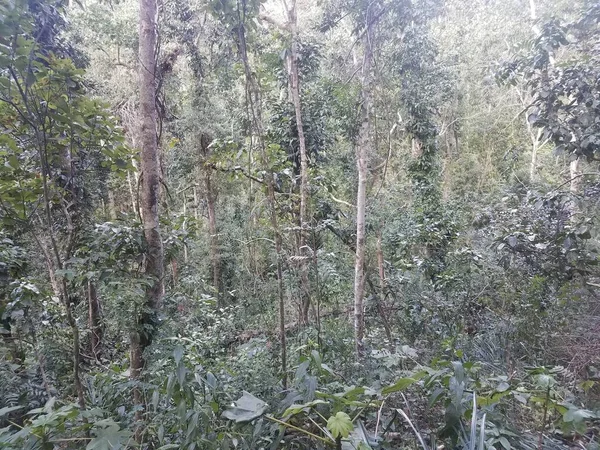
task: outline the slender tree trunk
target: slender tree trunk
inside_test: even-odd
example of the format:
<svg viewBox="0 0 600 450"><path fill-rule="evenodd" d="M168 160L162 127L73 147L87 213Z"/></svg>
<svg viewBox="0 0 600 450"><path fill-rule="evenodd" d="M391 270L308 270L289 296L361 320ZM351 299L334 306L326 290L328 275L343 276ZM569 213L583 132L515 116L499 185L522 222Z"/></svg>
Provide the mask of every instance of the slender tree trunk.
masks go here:
<svg viewBox="0 0 600 450"><path fill-rule="evenodd" d="M361 122L356 149L356 160L358 176L358 181L356 205L357 210L356 217L356 243L355 266L354 295L354 313L355 347L357 358L363 357L364 349L364 298L365 276L366 220L366 193L368 178L368 160L372 152L371 129L371 71L372 55L371 40L369 36L369 31L371 19L367 9L367 29L363 36L364 54L362 72L362 85Z"/></svg>
<svg viewBox="0 0 600 450"><path fill-rule="evenodd" d="M287 351L285 329L285 305L282 262L283 256L283 250L282 238L278 223L275 193L275 182L272 172L268 170L269 164L267 150L264 140L264 133L262 119L261 93L259 85L251 69L248 59L244 23L238 23L239 50L245 70L246 86L246 99L250 112L253 134L261 151L262 164L266 170L264 178L267 190L267 200L272 230L274 235L276 258L276 268L279 314L279 334L281 349L281 364L282 382L284 389L287 389Z"/></svg>
<svg viewBox="0 0 600 450"><path fill-rule="evenodd" d="M579 166L579 158L570 161L570 193L576 194L580 191L581 185L581 178L580 174L581 172Z"/></svg>
<svg viewBox="0 0 600 450"><path fill-rule="evenodd" d="M137 318L137 327L131 334L131 379L136 382L133 391L134 405L143 406L143 395L139 384L145 364L144 351L151 344L156 325L156 316L161 304L163 289L163 269L164 259L162 242L160 232L158 207L160 195L160 172L156 126L157 116L155 98L156 93L155 72L155 53L157 46L157 7L156 0L140 0L139 45L139 86L141 128L140 130L142 182L141 208L146 248L146 259L145 272L152 280L152 284L146 291L145 304ZM136 436L139 443L141 437L141 428L137 427ZM141 409L135 418L140 420L142 416Z"/></svg>
<svg viewBox="0 0 600 450"><path fill-rule="evenodd" d="M210 248L213 277L213 285L217 293L218 299L218 303L221 304L221 276L220 272L221 266L221 260L219 248L219 241L215 209L216 197L214 192L214 188L212 184L210 172L207 171L205 182L206 182L207 198L208 221L210 237Z"/></svg>
<svg viewBox="0 0 600 450"><path fill-rule="evenodd" d="M579 217L580 210L578 201L576 197L581 191L582 183L583 179L581 175L580 159L578 158L571 161L569 169L570 175L570 191L572 195L568 205L570 214L570 219L573 223L577 221Z"/></svg>
<svg viewBox="0 0 600 450"><path fill-rule="evenodd" d="M308 323L308 316L311 298L310 294L309 271L309 266L310 257L307 246L306 235L309 221L308 214L308 157L302 117L301 100L299 82L298 59L299 59L298 48L298 38L296 4L296 0L291 0L290 7L288 11L288 19L292 37L291 50L289 58L290 88L292 100L294 106L300 154L300 206L299 223L300 227L298 243L300 259L301 299L301 315L300 319L304 324Z"/></svg>
<svg viewBox="0 0 600 450"><path fill-rule="evenodd" d="M138 213L138 206L136 198L136 189L133 182L131 173L129 170L127 173L127 178L130 196L132 211L134 214Z"/></svg>
<svg viewBox="0 0 600 450"><path fill-rule="evenodd" d="M196 186L193 187L194 207L194 217L197 222L199 219L199 204L197 190Z"/></svg>
<svg viewBox="0 0 600 450"><path fill-rule="evenodd" d="M45 218L46 224L43 225L48 233L51 251L46 248L34 233L34 238L40 248L44 252L51 280L55 277L54 268L60 271L64 268L57 241L53 232L50 193L48 182L50 171L50 166L47 158L45 137L39 141L38 154L42 170L42 178ZM80 332L72 312L72 308L67 281L64 277L58 283L58 278L54 278L53 289L57 292L65 310L66 319L72 333L72 341L73 375L74 387L77 394L79 407L84 410L86 406L83 386L81 378ZM74 229L69 212L65 209L65 218L68 224L68 235L66 241L65 259L69 259L74 239Z"/></svg>
<svg viewBox="0 0 600 450"><path fill-rule="evenodd" d="M219 241L215 207L217 196L216 189L213 182L212 175L212 169L204 164L204 179L205 185L207 206L210 250L210 255L212 270L213 286L217 293L217 302L220 307L222 303L221 288L221 257L219 247ZM207 135L202 135L201 140L201 148L204 159L207 160L210 152L209 147L210 143Z"/></svg>
<svg viewBox="0 0 600 450"><path fill-rule="evenodd" d="M187 193L183 192L183 214L184 218L183 220L182 229L185 236L185 233L187 229L187 199L186 194ZM183 245L184 255L184 263L186 263L187 265L188 259L188 249L187 244L185 241Z"/></svg>
<svg viewBox="0 0 600 450"><path fill-rule="evenodd" d="M390 346L393 350L393 345L391 329L385 308L384 302L386 297L386 285L383 250L382 247L382 242L381 225L377 233L377 258L380 287L380 293L377 305L378 311L380 315Z"/></svg>
<svg viewBox="0 0 600 450"><path fill-rule="evenodd" d="M91 355L93 355L96 360L99 360L101 355L103 333L101 319L101 311L100 304L94 282L90 280L88 283L88 314L89 326L91 335L90 344Z"/></svg>
<svg viewBox="0 0 600 450"><path fill-rule="evenodd" d="M108 192L108 214L109 220L116 220L117 216L115 200L113 191L109 187Z"/></svg>

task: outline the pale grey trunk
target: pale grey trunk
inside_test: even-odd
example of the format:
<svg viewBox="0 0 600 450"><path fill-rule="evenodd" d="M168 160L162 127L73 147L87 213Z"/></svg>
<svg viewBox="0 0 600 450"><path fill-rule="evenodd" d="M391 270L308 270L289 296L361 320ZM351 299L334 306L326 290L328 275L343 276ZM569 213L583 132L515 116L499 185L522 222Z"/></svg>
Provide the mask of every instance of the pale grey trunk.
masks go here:
<svg viewBox="0 0 600 450"><path fill-rule="evenodd" d="M301 316L300 318L303 323L308 323L308 314L310 306L310 287L308 271L308 267L310 256L308 251L306 238L308 218L308 160L302 115L299 81L298 61L299 57L298 52L298 38L296 4L295 0L292 0L290 8L288 11L288 18L292 36L291 53L289 58L290 86L292 101L294 106L299 146L300 158L300 200L299 223L300 227L298 243L300 259L301 299Z"/></svg>
<svg viewBox="0 0 600 450"><path fill-rule="evenodd" d="M368 161L372 152L371 129L371 73L372 51L368 28L363 37L364 53L362 72L362 85L361 122L356 149L356 158L358 177L358 181L356 205L357 210L356 217L356 243L355 266L354 295L354 312L355 348L357 357L361 357L364 351L364 297L365 275L366 219L366 193L368 178ZM367 13L367 29L370 19Z"/></svg>
<svg viewBox="0 0 600 450"><path fill-rule="evenodd" d="M155 53L157 46L157 7L156 0L140 0L139 43L139 83L141 166L141 209L144 233L147 248L145 258L145 272L152 280L152 284L146 291L145 304L137 319L137 326L131 335L131 378L135 381L140 381L145 362L143 352L151 343L156 320L155 316L161 304L163 289L163 267L164 259L162 242L160 232L158 207L160 192L160 175L156 126L157 113L155 99L156 84L155 79ZM135 405L143 405L143 396L140 388L136 386L133 392ZM140 429L136 434L137 440L141 440Z"/></svg>

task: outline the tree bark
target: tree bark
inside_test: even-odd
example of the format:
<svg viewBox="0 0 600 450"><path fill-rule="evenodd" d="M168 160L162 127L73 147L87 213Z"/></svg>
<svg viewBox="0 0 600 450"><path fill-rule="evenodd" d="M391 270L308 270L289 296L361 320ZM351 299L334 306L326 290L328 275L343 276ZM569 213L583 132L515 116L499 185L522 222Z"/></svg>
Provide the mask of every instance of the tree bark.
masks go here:
<svg viewBox="0 0 600 450"><path fill-rule="evenodd" d="M291 50L289 57L290 88L295 114L300 156L300 200L299 223L300 229L298 239L298 245L300 258L301 300L301 315L300 319L303 323L307 324L309 320L308 315L310 307L311 295L310 297L309 269L308 265L310 260L310 256L308 251L306 238L308 218L308 157L302 117L301 100L299 84L299 80L298 61L299 57L298 50L298 36L296 6L296 0L291 0L288 12L288 19L292 37Z"/></svg>
<svg viewBox="0 0 600 450"><path fill-rule="evenodd" d="M115 200L113 191L109 186L107 195L108 197L108 219L112 221L117 219L117 216Z"/></svg>
<svg viewBox="0 0 600 450"><path fill-rule="evenodd" d="M281 349L281 371L283 388L287 390L287 352L285 326L285 306L282 263L283 255L283 250L282 238L278 223L275 193L275 183L273 174L269 168L269 157L264 140L264 132L262 120L261 94L259 84L250 66L247 53L247 46L245 34L245 26L243 22L238 24L239 49L245 71L246 85L246 98L252 125L252 133L255 137L261 152L262 163L266 171L264 178L267 191L267 200L271 225L274 236L276 259L276 268L279 314L279 334Z"/></svg>
<svg viewBox="0 0 600 450"><path fill-rule="evenodd" d="M94 282L90 280L88 283L88 317L91 336L90 343L90 353L97 360L99 360L101 355L103 333L101 319L101 311L100 304Z"/></svg>
<svg viewBox="0 0 600 450"><path fill-rule="evenodd" d="M221 259L219 247L219 241L216 217L215 206L217 198L216 189L212 177L212 170L207 164L204 164L204 178L206 194L210 248L210 255L212 270L213 286L217 293L217 304L222 307L221 284ZM201 146L203 157L206 163L210 152L209 147L210 143L208 138L204 133L201 137Z"/></svg>
<svg viewBox="0 0 600 450"><path fill-rule="evenodd" d="M371 38L369 38L370 20L370 7L367 11L367 29L363 36L364 55L362 68L361 109L361 120L356 149L356 160L358 176L358 181L356 205L357 209L356 218L356 242L355 265L354 296L354 314L355 348L357 358L362 357L364 352L364 313L365 261L366 235L365 231L366 217L366 193L368 178L368 160L372 152L371 129L371 106L372 101L371 86L371 71L372 55Z"/></svg>
<svg viewBox="0 0 600 450"><path fill-rule="evenodd" d="M391 329L384 303L386 298L386 285L383 250L382 247L382 242L381 225L377 233L377 260L379 277L380 287L380 294L377 303L377 308L387 337L393 352L393 343Z"/></svg>
<svg viewBox="0 0 600 450"><path fill-rule="evenodd" d="M581 187L582 180L580 175L581 173L579 166L579 158L575 158L570 163L570 191L572 194L576 194L580 191Z"/></svg>
<svg viewBox="0 0 600 450"><path fill-rule="evenodd" d="M157 7L156 0L140 0L139 45L139 73L140 129L142 184L141 209L146 247L145 262L145 273L153 281L146 291L145 303L137 318L137 326L131 334L131 378L134 382L133 399L135 405L143 405L143 396L139 384L145 364L144 351L151 344L156 325L156 315L161 305L163 289L163 269L164 259L162 242L160 232L158 207L160 192L160 175L156 123L157 114L156 107L155 52L157 48ZM139 426L135 435L139 443L141 437ZM141 409L136 418L141 419Z"/></svg>

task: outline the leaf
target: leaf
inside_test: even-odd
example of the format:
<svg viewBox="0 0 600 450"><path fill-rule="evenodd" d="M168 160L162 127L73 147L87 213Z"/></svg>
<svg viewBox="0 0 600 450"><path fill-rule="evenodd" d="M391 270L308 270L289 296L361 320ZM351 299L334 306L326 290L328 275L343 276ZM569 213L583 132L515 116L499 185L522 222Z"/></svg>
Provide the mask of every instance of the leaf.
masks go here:
<svg viewBox="0 0 600 450"><path fill-rule="evenodd" d="M243 391L243 395L235 402L235 406L230 407L222 413L222 417L237 422L235 423L248 422L262 415L265 411L268 405L264 402L246 391Z"/></svg>
<svg viewBox="0 0 600 450"><path fill-rule="evenodd" d="M217 380L215 376L210 372L208 372L206 378L206 382L207 386L213 390L216 389L217 385Z"/></svg>
<svg viewBox="0 0 600 450"><path fill-rule="evenodd" d="M180 386L183 386L185 382L187 371L187 369L185 365L181 363L180 362L177 368L177 376L178 382Z"/></svg>
<svg viewBox="0 0 600 450"><path fill-rule="evenodd" d="M327 428L337 440L338 437L346 438L353 429L354 428L350 417L346 413L342 412L338 412L327 420Z"/></svg>
<svg viewBox="0 0 600 450"><path fill-rule="evenodd" d="M183 346L179 345L177 345L173 351L173 356L175 360L175 363L178 365L181 360L184 353L184 349Z"/></svg>
<svg viewBox="0 0 600 450"><path fill-rule="evenodd" d="M505 450L511 450L512 447L511 446L510 442L504 437L500 437L499 440L500 443Z"/></svg>
<svg viewBox="0 0 600 450"><path fill-rule="evenodd" d="M510 387L510 384L506 382L502 382L496 387L496 391L499 392L503 392L507 391Z"/></svg>
<svg viewBox="0 0 600 450"><path fill-rule="evenodd" d="M118 424L111 421L110 425L103 428L97 428L95 431L96 437L91 440L86 447L86 450L115 450L125 448L125 445L131 437L131 432L127 430L120 430Z"/></svg>
<svg viewBox="0 0 600 450"><path fill-rule="evenodd" d="M551 387L555 385L556 382L554 378L549 375L545 374L540 374L535 377L535 379L536 383L539 388L543 388L546 389Z"/></svg>
<svg viewBox="0 0 600 450"><path fill-rule="evenodd" d="M19 166L19 163L17 157L14 155L10 155L8 159L8 163L10 166L12 168L16 170Z"/></svg>
<svg viewBox="0 0 600 450"><path fill-rule="evenodd" d="M285 417L292 416L297 414L303 411L308 412L309 409L320 404L328 404L328 402L321 400L315 400L310 402L302 404L292 405L286 409L283 415Z"/></svg>
<svg viewBox="0 0 600 450"><path fill-rule="evenodd" d="M0 408L0 417L2 417L10 413L11 412L19 410L24 408L24 406L11 406L13 407L8 407Z"/></svg>
<svg viewBox="0 0 600 450"><path fill-rule="evenodd" d="M445 390L444 388L438 387L440 388L435 389L430 398L428 404L429 407L433 406L439 399L442 394L444 394Z"/></svg>
<svg viewBox="0 0 600 450"><path fill-rule="evenodd" d="M563 416L563 422L574 422L576 423L585 421L587 419L594 418L598 417L593 412L588 410L582 409L568 409Z"/></svg>
<svg viewBox="0 0 600 450"><path fill-rule="evenodd" d="M413 375L412 377L402 378L392 385L386 387L382 389L382 394L385 395L404 390L411 385L417 382L427 375L427 371L422 371Z"/></svg>

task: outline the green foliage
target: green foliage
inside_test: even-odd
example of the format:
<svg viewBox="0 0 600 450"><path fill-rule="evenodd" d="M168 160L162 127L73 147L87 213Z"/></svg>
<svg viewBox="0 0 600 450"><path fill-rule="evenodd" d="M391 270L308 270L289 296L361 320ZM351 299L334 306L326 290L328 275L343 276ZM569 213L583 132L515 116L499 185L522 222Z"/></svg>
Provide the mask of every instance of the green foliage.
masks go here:
<svg viewBox="0 0 600 450"><path fill-rule="evenodd" d="M526 53L515 56L513 61L503 67L498 76L501 81L514 84L522 83L533 92L533 103L527 110L527 120L534 126L542 129L545 136L553 142L557 153L566 152L573 159L581 156L593 161L600 144L600 132L596 119L600 113L600 100L597 93L599 52L594 46L600 20L600 9L597 4L590 3L581 11L576 20L568 23L555 19L544 23L538 36L531 43Z"/></svg>
<svg viewBox="0 0 600 450"><path fill-rule="evenodd" d="M299 248L299 167L297 118L290 99L287 60L291 33L277 9L262 0L167 1L160 7L156 73L161 175L160 224L165 254L164 294L159 312L147 309L146 245L139 210L144 180L136 156L140 136L137 89L138 3L128 0L71 5L35 1L0 4L0 428L1 449L87 448L224 449L350 449L448 448L465 450L594 448L598 436L597 255L597 169L582 162L574 183L566 165L577 155L596 160L598 143L597 52L598 6L574 7L566 2L535 2L540 21L533 24L520 1L343 1L297 4L301 110L309 158L309 202L303 248ZM356 148L360 119L360 79L367 74L373 81L368 171L364 358L356 360L350 301L354 285ZM133 381L129 369L129 336L140 314L152 314L153 343L146 350L144 376ZM282 385L277 266L282 266L288 386ZM85 409L76 404L73 371L74 330L78 332ZM499 74L511 89L494 85L490 69L521 41L526 45ZM275 216L282 245L276 252L265 182L275 180ZM365 32L373 52L372 74L361 72ZM299 319L301 298L310 295L309 324ZM303 292L302 265L308 268L308 292ZM552 155L547 140L569 156ZM131 392L141 392L145 405L135 404ZM529 122L518 121L526 108Z"/></svg>

